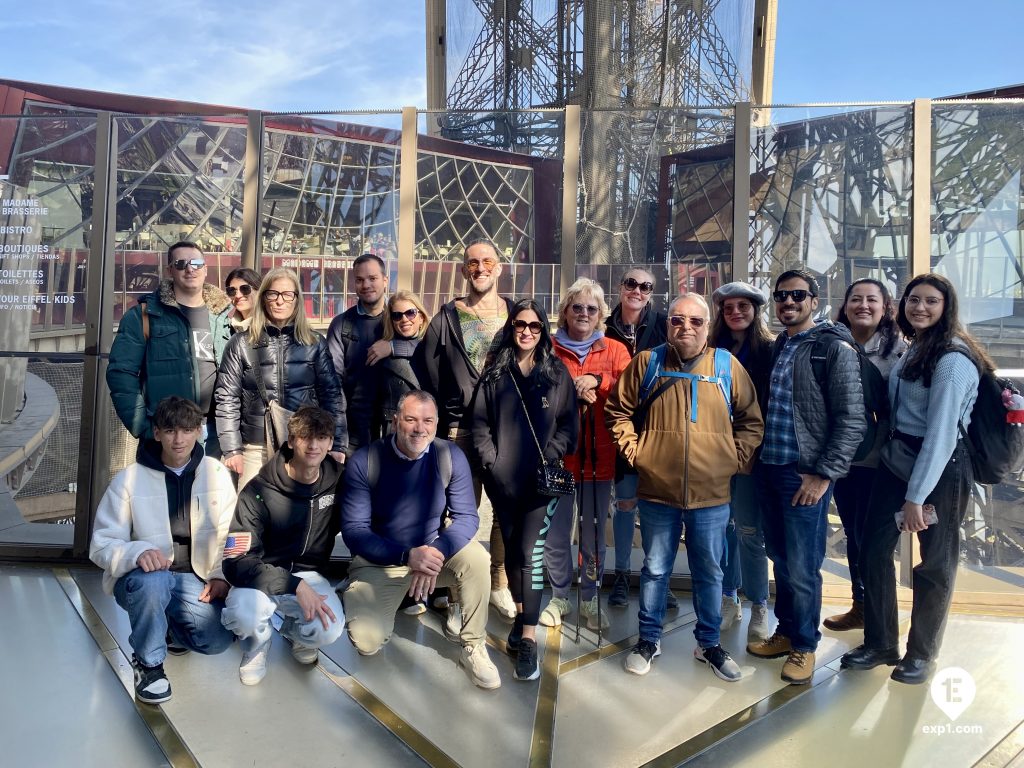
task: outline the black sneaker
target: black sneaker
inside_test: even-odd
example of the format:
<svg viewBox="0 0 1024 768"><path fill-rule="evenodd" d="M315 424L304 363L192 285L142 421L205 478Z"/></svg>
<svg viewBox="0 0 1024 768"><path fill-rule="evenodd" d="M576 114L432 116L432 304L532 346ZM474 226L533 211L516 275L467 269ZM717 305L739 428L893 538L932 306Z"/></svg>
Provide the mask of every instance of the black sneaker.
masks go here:
<svg viewBox="0 0 1024 768"><path fill-rule="evenodd" d="M181 656L189 653L190 649L177 641L169 629L165 638L167 653L174 656Z"/></svg>
<svg viewBox="0 0 1024 768"><path fill-rule="evenodd" d="M733 682L742 679L742 672L730 655L719 645L708 648L695 647L694 654L695 660L708 665L717 677L726 681Z"/></svg>
<svg viewBox="0 0 1024 768"><path fill-rule="evenodd" d="M507 639L507 651L508 655L516 659L518 655L518 650L522 641L522 627L514 627L510 632Z"/></svg>
<svg viewBox="0 0 1024 768"><path fill-rule="evenodd" d="M168 701L171 697L171 687L161 664L154 667L146 667L133 656L132 663L134 673L136 698L139 702L150 704L158 704Z"/></svg>
<svg viewBox="0 0 1024 768"><path fill-rule="evenodd" d="M661 655L660 645L660 641L656 642L641 639L634 647L632 651L627 657L624 663L624 669L628 672L638 675L644 675L649 672L651 665L652 659Z"/></svg>
<svg viewBox="0 0 1024 768"><path fill-rule="evenodd" d="M514 671L514 679L527 681L537 679L540 675L538 660L537 646L534 640L527 638L521 638L519 642L518 647Z"/></svg>
<svg viewBox="0 0 1024 768"><path fill-rule="evenodd" d="M612 607L624 607L628 606L629 582L630 571L616 571L611 591L608 600L608 605Z"/></svg>

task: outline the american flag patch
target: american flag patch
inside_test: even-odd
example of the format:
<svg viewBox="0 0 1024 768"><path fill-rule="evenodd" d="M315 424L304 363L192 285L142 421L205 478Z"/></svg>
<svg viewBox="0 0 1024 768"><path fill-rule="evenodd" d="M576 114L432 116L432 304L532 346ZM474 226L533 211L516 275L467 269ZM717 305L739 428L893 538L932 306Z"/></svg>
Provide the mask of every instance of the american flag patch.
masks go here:
<svg viewBox="0 0 1024 768"><path fill-rule="evenodd" d="M247 532L237 532L228 535L225 545L223 556L226 558L239 556L248 552L251 545L251 534Z"/></svg>

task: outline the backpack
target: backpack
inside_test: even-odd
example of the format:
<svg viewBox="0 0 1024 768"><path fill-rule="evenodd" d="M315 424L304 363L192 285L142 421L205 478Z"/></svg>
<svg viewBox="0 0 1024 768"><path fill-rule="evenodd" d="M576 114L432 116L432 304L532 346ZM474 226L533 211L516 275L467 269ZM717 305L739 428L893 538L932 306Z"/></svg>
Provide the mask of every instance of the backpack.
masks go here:
<svg viewBox="0 0 1024 768"><path fill-rule="evenodd" d="M432 444L437 451L437 460L438 468L445 490L449 487L452 479L453 469L450 445L446 440L435 438ZM376 488L379 479L381 460L380 451L390 449L382 439L368 445L367 468L367 479L368 487L371 491Z"/></svg>
<svg viewBox="0 0 1024 768"><path fill-rule="evenodd" d="M638 399L638 404L631 418L638 436L643 430L647 415L653 402L679 379L689 379L691 383L690 422L696 422L698 410L698 383L703 381L717 385L725 400L731 421L733 416L731 398L732 379L731 374L731 366L732 354L725 348L714 348L714 377L691 373L662 370L669 346L665 343L653 348L641 384ZM668 378L658 388L651 393L658 378Z"/></svg>
<svg viewBox="0 0 1024 768"><path fill-rule="evenodd" d="M965 429L962 420L958 422L959 432L966 442L971 459L975 481L984 484L999 484L1020 473L1024 467L1024 427L1009 423L1007 419L1008 411L1002 400L1003 390L1008 389L1015 394L1021 394L1010 380L997 378L992 372L986 371L980 375L977 398L972 408L970 425ZM952 350L965 356L975 362L967 351L957 347Z"/></svg>
<svg viewBox="0 0 1024 768"><path fill-rule="evenodd" d="M860 344L854 341L850 346L858 353L866 426L865 433L852 459L854 463L862 461L871 453L880 437L885 434L889 410L888 394L886 383L879 370L869 358ZM829 346L834 343L849 343L830 333L826 333L816 340L812 349L810 359L813 373L820 389L824 392L827 386L827 355Z"/></svg>

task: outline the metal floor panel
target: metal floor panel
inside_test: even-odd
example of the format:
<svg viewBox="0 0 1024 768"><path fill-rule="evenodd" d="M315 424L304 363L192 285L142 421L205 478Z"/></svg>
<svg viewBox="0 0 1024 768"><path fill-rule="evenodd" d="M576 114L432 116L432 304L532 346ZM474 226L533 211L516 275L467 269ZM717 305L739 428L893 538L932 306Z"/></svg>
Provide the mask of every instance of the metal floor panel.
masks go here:
<svg viewBox="0 0 1024 768"><path fill-rule="evenodd" d="M3 628L0 632L0 764L29 768L67 765L90 766L162 766L170 764L116 676L50 570L16 567L0 567L0 613L3 617Z"/></svg>

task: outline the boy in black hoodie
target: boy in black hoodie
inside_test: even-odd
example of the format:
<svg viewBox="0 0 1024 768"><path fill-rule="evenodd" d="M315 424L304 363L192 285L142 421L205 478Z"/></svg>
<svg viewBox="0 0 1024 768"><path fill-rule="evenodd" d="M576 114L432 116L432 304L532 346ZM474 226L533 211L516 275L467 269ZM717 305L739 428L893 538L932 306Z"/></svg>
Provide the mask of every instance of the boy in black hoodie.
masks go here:
<svg viewBox="0 0 1024 768"><path fill-rule="evenodd" d="M319 648L332 643L344 632L344 615L340 601L322 572L328 563L340 525L334 496L343 469L329 454L334 437L334 416L318 407L303 406L288 420L289 440L241 492L224 551L224 575L232 586L223 615L223 624L241 639L243 654L239 672L242 684L257 685L266 674L267 655L272 641L270 619L276 611L284 617L280 632L292 642L292 656L303 665L316 663Z"/></svg>

